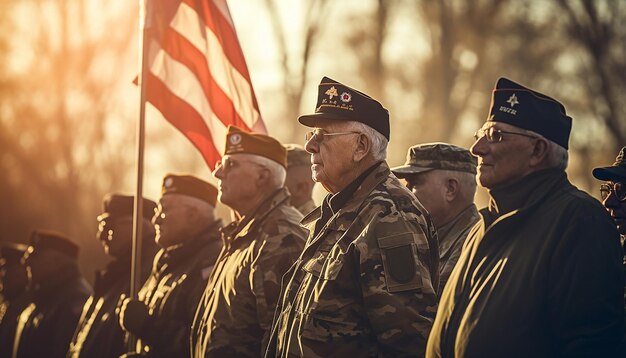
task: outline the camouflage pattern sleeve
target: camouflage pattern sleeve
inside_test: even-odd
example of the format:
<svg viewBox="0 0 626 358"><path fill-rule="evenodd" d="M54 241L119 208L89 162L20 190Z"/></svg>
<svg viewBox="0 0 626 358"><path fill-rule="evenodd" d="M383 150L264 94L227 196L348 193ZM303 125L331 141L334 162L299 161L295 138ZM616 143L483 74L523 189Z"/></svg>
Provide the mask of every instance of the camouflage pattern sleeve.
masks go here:
<svg viewBox="0 0 626 358"><path fill-rule="evenodd" d="M359 258L360 280L364 307L373 332L377 338L379 350L385 356L424 356L426 343L436 311L436 297L431 275L425 263L429 258L422 254L429 251L426 245L428 240L422 229L422 225L396 218L382 217L377 223L371 222L367 227L364 239L357 244L357 254Z"/></svg>
<svg viewBox="0 0 626 358"><path fill-rule="evenodd" d="M263 354L268 343L275 309L279 299L282 277L298 258L304 246L305 234L301 228L294 228L297 232L297 234L281 232L278 236L264 240L261 248L256 260L252 263L251 278L251 288L256 300L256 304L258 320L260 327L264 332L263 338L261 344L262 350L259 354Z"/></svg>

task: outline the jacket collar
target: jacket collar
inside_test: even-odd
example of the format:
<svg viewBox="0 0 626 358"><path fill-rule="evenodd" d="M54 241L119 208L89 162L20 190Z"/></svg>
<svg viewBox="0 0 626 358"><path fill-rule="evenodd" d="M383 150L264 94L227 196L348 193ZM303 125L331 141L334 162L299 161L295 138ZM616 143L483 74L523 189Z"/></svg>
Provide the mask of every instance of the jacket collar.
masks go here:
<svg viewBox="0 0 626 358"><path fill-rule="evenodd" d="M256 232L261 223L263 223L266 217L272 213L275 209L284 203L289 202L290 195L284 186L276 191L266 199L254 210L240 220L231 223L222 229L227 245L239 239L247 236L251 233Z"/></svg>
<svg viewBox="0 0 626 358"><path fill-rule="evenodd" d="M391 173L388 165L384 160L369 169L369 173L365 175L361 182L349 197L342 207L338 209L326 223L325 227L320 229L315 238L321 237L323 232L327 229L338 231L347 231L354 221L354 213L358 212L365 200L377 186L387 180ZM321 218L321 207L319 207L301 220L301 225L308 229L311 234L313 234L316 221Z"/></svg>
<svg viewBox="0 0 626 358"><path fill-rule="evenodd" d="M479 217L477 207L473 204L472 204L459 213L453 220L437 230L439 241L439 245L440 257L445 256L455 241L458 234L462 233L467 226L478 221ZM456 233L454 237L448 237L449 233L453 232Z"/></svg>

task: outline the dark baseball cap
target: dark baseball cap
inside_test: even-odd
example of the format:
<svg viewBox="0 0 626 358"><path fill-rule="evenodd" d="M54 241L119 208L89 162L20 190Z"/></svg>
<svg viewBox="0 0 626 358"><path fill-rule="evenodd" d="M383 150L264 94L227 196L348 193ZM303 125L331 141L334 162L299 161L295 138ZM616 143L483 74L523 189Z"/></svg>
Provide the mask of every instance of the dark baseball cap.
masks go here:
<svg viewBox="0 0 626 358"><path fill-rule="evenodd" d="M626 145L620 151L616 158L615 163L611 166L594 168L592 172L593 176L597 179L605 181L626 181Z"/></svg>
<svg viewBox="0 0 626 358"><path fill-rule="evenodd" d="M104 220L110 217L132 216L134 208L134 196L123 195L119 194L110 193L105 196L103 202L103 213L97 217L98 220ZM143 217L147 219L151 219L157 206L155 202L149 199L143 198Z"/></svg>

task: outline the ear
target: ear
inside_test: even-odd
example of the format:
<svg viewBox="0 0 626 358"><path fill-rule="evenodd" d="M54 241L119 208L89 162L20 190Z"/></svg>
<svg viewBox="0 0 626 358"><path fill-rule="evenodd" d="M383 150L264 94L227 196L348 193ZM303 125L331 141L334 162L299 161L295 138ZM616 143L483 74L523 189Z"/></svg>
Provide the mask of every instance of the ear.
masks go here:
<svg viewBox="0 0 626 358"><path fill-rule="evenodd" d="M541 138L536 139L532 149L532 151L530 159L530 163L531 167L535 167L539 165L543 162L547 155L548 151L548 144L546 140Z"/></svg>
<svg viewBox="0 0 626 358"><path fill-rule="evenodd" d="M353 152L353 158L354 162L359 162L368 155L371 149L371 143L369 138L364 134L359 134L358 137L355 150Z"/></svg>
<svg viewBox="0 0 626 358"><path fill-rule="evenodd" d="M259 167L258 171L256 173L256 178L255 183L257 187L257 188L261 188L265 187L270 179L270 172L267 168L263 167Z"/></svg>
<svg viewBox="0 0 626 358"><path fill-rule="evenodd" d="M455 178L451 177L446 179L445 186L445 199L447 202L451 202L458 196L459 192L459 186L460 188L459 181Z"/></svg>

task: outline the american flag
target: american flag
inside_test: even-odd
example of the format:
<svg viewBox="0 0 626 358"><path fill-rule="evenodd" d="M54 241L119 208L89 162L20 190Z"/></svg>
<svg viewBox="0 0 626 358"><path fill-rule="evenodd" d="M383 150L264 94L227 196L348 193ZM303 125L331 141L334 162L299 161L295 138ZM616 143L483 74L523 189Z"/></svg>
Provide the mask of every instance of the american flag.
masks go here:
<svg viewBox="0 0 626 358"><path fill-rule="evenodd" d="M147 79L147 101L157 108L165 118L189 139L200 152L211 170L221 157L228 125L234 125L246 131L267 132L261 116L246 64L229 10L225 0L153 0L152 40L149 44L149 71Z"/></svg>

